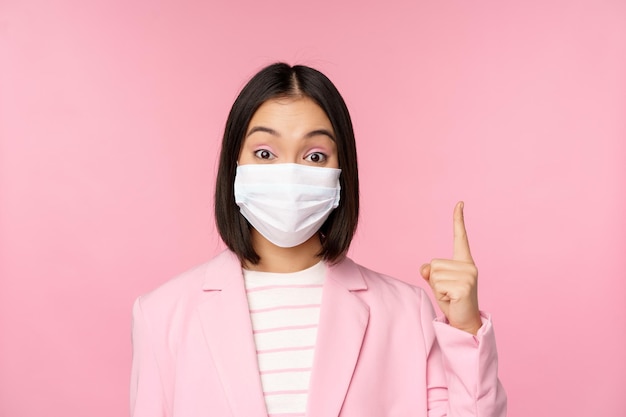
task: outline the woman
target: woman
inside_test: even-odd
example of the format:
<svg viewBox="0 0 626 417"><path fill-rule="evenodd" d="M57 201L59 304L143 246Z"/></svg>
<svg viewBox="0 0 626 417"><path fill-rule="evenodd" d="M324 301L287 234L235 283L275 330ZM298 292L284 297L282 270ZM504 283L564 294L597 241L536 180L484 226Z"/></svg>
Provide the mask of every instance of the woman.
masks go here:
<svg viewBox="0 0 626 417"><path fill-rule="evenodd" d="M335 87L323 74L311 68L277 63L262 70L242 89L229 114L222 145L215 198L215 212L218 229L228 249L208 262L178 277L136 300L133 311L133 357L130 411L133 417L181 417L198 416L269 417L456 416L505 416L507 399L497 377L497 356L490 318L479 311L476 287L477 271L469 251L460 202L454 209L454 259L436 259L420 268L445 316L436 320L427 295L420 289L357 265L345 256L357 225L359 203L357 161L353 130L346 105Z"/></svg>

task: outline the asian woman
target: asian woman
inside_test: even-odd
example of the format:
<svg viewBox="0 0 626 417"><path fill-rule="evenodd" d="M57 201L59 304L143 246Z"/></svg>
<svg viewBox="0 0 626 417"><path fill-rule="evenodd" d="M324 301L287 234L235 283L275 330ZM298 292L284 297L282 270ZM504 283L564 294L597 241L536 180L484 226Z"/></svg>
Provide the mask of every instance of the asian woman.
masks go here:
<svg viewBox="0 0 626 417"><path fill-rule="evenodd" d="M477 268L472 258L464 223L462 201L453 210L454 252L452 259L435 259L419 268L443 314L437 318L425 291L357 264L346 255L357 226L359 211L359 184L355 139L349 112L339 92L328 78L313 68L276 63L263 69L247 83L232 106L225 128L219 162L215 196L215 220L227 249L206 263L178 276L136 300L133 311L133 358L131 382L131 416L136 417L268 417L362 417L366 416L457 417L502 417L506 415L506 396L497 376L497 353L491 317L479 309L477 294Z"/></svg>

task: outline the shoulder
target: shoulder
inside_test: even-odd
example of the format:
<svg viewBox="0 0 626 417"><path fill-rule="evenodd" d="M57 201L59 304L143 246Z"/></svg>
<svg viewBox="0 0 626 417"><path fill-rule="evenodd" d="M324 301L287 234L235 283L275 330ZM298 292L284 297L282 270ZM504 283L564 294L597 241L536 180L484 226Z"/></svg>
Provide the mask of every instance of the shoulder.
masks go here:
<svg viewBox="0 0 626 417"><path fill-rule="evenodd" d="M344 259L344 264L340 269L337 279L344 279L352 284L351 292L363 302L368 307L370 316L370 327L372 332L381 332L387 335L398 334L406 341L413 336L415 343L421 343L417 339L430 341L434 340L433 321L435 314L430 298L424 289L393 277L373 270L358 264L349 259ZM360 281L360 285L354 284Z"/></svg>
<svg viewBox="0 0 626 417"><path fill-rule="evenodd" d="M378 272L359 264L355 264L370 286L377 288L384 289L391 291L396 291L414 293L421 293L423 290L419 287L383 273Z"/></svg>
<svg viewBox="0 0 626 417"><path fill-rule="evenodd" d="M363 278L369 288L390 291L395 291L413 293L420 293L424 290L422 288L386 274L376 271L358 263L347 257L343 262L349 267L346 269L354 268Z"/></svg>
<svg viewBox="0 0 626 417"><path fill-rule="evenodd" d="M378 272L359 264L349 258L345 258L336 268L336 275L338 280L345 280L350 283L352 289L363 290L358 292L361 297L371 302L398 303L413 307L420 306L424 303L430 304L428 297L422 288L383 273Z"/></svg>
<svg viewBox="0 0 626 417"><path fill-rule="evenodd" d="M205 289L216 289L232 278L233 271L240 270L239 263L235 255L227 250L220 253L210 260L194 267L165 282L153 290L138 297L135 303L135 311L138 307L146 315L169 315L175 310L196 305L200 296Z"/></svg>

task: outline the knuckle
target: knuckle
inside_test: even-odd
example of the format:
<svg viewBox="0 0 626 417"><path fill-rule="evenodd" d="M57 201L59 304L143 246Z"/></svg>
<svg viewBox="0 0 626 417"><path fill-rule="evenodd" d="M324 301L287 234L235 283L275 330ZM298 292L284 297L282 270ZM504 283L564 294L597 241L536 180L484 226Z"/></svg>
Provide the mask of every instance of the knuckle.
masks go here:
<svg viewBox="0 0 626 417"><path fill-rule="evenodd" d="M432 271L433 270L438 270L442 269L443 264L443 260L441 259L435 258L430 260L432 261L430 262Z"/></svg>
<svg viewBox="0 0 626 417"><path fill-rule="evenodd" d="M468 264L467 270L468 268L468 273L470 273L473 277L477 277L478 275L478 268L473 264Z"/></svg>
<svg viewBox="0 0 626 417"><path fill-rule="evenodd" d="M472 291L473 286L471 283L465 282L461 287L461 289L464 295L467 295L471 293Z"/></svg>
<svg viewBox="0 0 626 417"><path fill-rule="evenodd" d="M445 293L444 289L437 283L433 285L433 289L436 294L441 294Z"/></svg>

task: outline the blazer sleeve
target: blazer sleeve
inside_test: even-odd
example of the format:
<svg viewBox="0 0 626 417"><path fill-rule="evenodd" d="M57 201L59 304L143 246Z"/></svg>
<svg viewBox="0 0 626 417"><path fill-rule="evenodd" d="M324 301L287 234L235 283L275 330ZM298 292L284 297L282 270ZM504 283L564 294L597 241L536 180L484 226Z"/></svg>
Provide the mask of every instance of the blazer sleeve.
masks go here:
<svg viewBox="0 0 626 417"><path fill-rule="evenodd" d="M427 296L423 295L422 310L422 318L426 341L430 347L427 366L428 417L505 417L507 408L507 396L497 376L498 361L495 337L490 316L481 312L482 325L476 336L448 325L443 318L435 318L433 307Z"/></svg>
<svg viewBox="0 0 626 417"><path fill-rule="evenodd" d="M130 417L169 417L159 365L155 352L152 338L148 324L142 310L141 297L136 299L133 307L132 324L132 356L130 398Z"/></svg>

